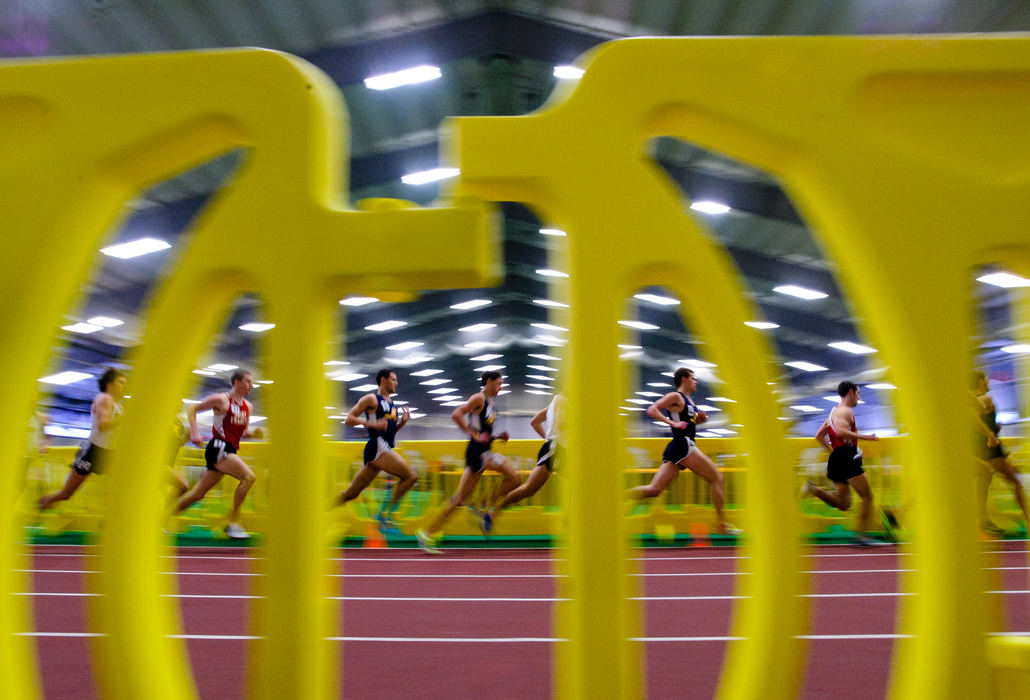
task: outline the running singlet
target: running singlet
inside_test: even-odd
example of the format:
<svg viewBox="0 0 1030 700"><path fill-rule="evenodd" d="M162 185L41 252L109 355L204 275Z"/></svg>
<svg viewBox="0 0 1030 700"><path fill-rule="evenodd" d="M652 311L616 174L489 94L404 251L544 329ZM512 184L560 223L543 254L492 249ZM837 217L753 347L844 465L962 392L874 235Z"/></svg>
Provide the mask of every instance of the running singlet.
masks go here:
<svg viewBox="0 0 1030 700"><path fill-rule="evenodd" d="M668 409L662 409L662 413L670 420L674 422L684 421L688 426L684 429L671 428L673 438L682 437L686 437L692 440L696 437L696 407L690 399L681 392L678 392L682 398L684 403L684 408L682 412L675 412Z"/></svg>
<svg viewBox="0 0 1030 700"><path fill-rule="evenodd" d="M98 417L91 407L91 426L89 440L93 444L102 448L109 448L113 437L113 430L100 431ZM111 417L115 418L123 414L123 408L121 403L114 401Z"/></svg>
<svg viewBox="0 0 1030 700"><path fill-rule="evenodd" d="M490 441L486 443L479 443L473 436L470 441L484 446L489 445L492 440L493 425L497 415L497 410L492 400L484 395L484 404L479 413L471 415L469 421L469 426L474 435L485 433L491 437Z"/></svg>
<svg viewBox="0 0 1030 700"><path fill-rule="evenodd" d="M238 402L233 401L231 394L227 393L229 407L228 412L214 411L212 429L214 437L223 440L238 450L240 441L247 428L249 421L249 407L245 399Z"/></svg>
<svg viewBox="0 0 1030 700"><path fill-rule="evenodd" d="M382 437L390 447L394 447L395 437L397 426L397 415L395 404L388 398L376 393L376 406L374 412L374 420L379 420L385 418L387 421L387 426L385 430L379 430L368 427L369 441L373 442ZM373 410L366 411L366 420L373 420Z"/></svg>
<svg viewBox="0 0 1030 700"><path fill-rule="evenodd" d="M831 447L835 449L839 447L852 446L856 446L856 442L853 440L841 438L833 427L833 416L835 408L833 408L827 421L827 434L829 438ZM848 428L853 432L857 432L856 424L853 418Z"/></svg>

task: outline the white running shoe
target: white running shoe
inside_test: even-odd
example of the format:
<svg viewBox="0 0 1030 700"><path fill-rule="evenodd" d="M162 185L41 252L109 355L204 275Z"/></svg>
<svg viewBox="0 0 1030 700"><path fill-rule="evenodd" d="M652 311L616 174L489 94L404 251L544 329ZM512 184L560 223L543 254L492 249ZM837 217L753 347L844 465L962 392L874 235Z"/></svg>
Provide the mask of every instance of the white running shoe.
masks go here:
<svg viewBox="0 0 1030 700"><path fill-rule="evenodd" d="M249 539L250 535L245 531L239 523L232 522L228 524L224 529L224 533L230 538L235 539Z"/></svg>
<svg viewBox="0 0 1030 700"><path fill-rule="evenodd" d="M418 545L423 552L427 554L440 554L441 550L435 546L435 539L423 529L419 528L416 532L416 538Z"/></svg>
<svg viewBox="0 0 1030 700"><path fill-rule="evenodd" d="M721 527L723 535L730 536L739 536L743 534L743 530L732 525L724 522Z"/></svg>

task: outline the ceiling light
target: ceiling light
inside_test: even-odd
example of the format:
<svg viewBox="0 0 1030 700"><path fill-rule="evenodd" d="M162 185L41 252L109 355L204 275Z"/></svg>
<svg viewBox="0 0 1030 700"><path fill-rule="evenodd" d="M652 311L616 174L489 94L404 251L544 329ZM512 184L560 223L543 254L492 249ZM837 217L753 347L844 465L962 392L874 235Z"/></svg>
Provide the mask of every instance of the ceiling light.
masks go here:
<svg viewBox="0 0 1030 700"><path fill-rule="evenodd" d="M348 388L352 391L357 391L364 392L371 391L379 387L375 384L365 384Z"/></svg>
<svg viewBox="0 0 1030 700"><path fill-rule="evenodd" d="M348 382L364 378L370 375L365 374L357 373L346 373L337 375L331 377L332 380L337 381Z"/></svg>
<svg viewBox="0 0 1030 700"><path fill-rule="evenodd" d="M502 355L498 354L485 354L469 358L470 360L475 362L488 361L502 357Z"/></svg>
<svg viewBox="0 0 1030 700"><path fill-rule="evenodd" d="M560 361L560 358L551 355L543 354L530 354L527 356L537 359L548 361Z"/></svg>
<svg viewBox="0 0 1030 700"><path fill-rule="evenodd" d="M415 185L427 184L433 182L458 176L461 171L457 168L443 168L441 167L428 170L411 173L402 176L401 181L406 184Z"/></svg>
<svg viewBox="0 0 1030 700"><path fill-rule="evenodd" d="M779 324L774 323L765 321L748 321L744 324L752 328L762 330L768 330L778 328L780 327Z"/></svg>
<svg viewBox="0 0 1030 700"><path fill-rule="evenodd" d="M783 285L772 288L774 292L806 300L813 300L827 298L828 294L818 291L795 285Z"/></svg>
<svg viewBox="0 0 1030 700"><path fill-rule="evenodd" d="M620 406L621 411L622 410L635 411L645 411L646 409L636 406L632 407Z"/></svg>
<svg viewBox="0 0 1030 700"><path fill-rule="evenodd" d="M1030 353L1030 344L1013 344L1002 347L1001 350L1006 353L1013 354L1026 354Z"/></svg>
<svg viewBox="0 0 1030 700"><path fill-rule="evenodd" d="M464 347L473 349L490 348L496 347L499 345L497 343L486 341L474 341L469 343L464 344Z"/></svg>
<svg viewBox="0 0 1030 700"><path fill-rule="evenodd" d="M368 77L364 79L365 86L370 89L382 91L402 86L420 83L440 78L442 74L440 67L429 65L420 65L414 67L392 72Z"/></svg>
<svg viewBox="0 0 1030 700"><path fill-rule="evenodd" d="M116 327L124 324L124 321L115 318L104 316L97 316L87 319L87 323L94 325L101 326L105 328Z"/></svg>
<svg viewBox="0 0 1030 700"><path fill-rule="evenodd" d="M538 375L530 374L525 376L529 379L534 379L544 381L554 381L554 377L543 375Z"/></svg>
<svg viewBox="0 0 1030 700"><path fill-rule="evenodd" d="M424 369L416 372L412 372L411 375L417 377L431 376L442 373L444 370L436 369Z"/></svg>
<svg viewBox="0 0 1030 700"><path fill-rule="evenodd" d="M448 394L454 391L454 387L439 387L441 388L431 389L426 392L432 394Z"/></svg>
<svg viewBox="0 0 1030 700"><path fill-rule="evenodd" d="M527 365L527 368L535 369L537 370L551 372L556 372L559 370L547 366L539 365Z"/></svg>
<svg viewBox="0 0 1030 700"><path fill-rule="evenodd" d="M722 409L717 408L717 407L705 404L697 404L696 408L700 410L713 413L722 411Z"/></svg>
<svg viewBox="0 0 1030 700"><path fill-rule="evenodd" d="M250 332L258 333L267 331L275 327L275 324L269 323L247 323L239 326L239 329Z"/></svg>
<svg viewBox="0 0 1030 700"><path fill-rule="evenodd" d="M412 354L399 358L383 358L388 362L401 367L406 367L425 362L435 361L436 357L426 354Z"/></svg>
<svg viewBox="0 0 1030 700"><path fill-rule="evenodd" d="M623 326L640 330L659 330L659 326L632 320L619 320L618 323Z"/></svg>
<svg viewBox="0 0 1030 700"><path fill-rule="evenodd" d="M564 237L566 236L566 232L562 230L553 228L542 228L538 231L543 235Z"/></svg>
<svg viewBox="0 0 1030 700"><path fill-rule="evenodd" d="M459 332L478 332L490 329L496 327L497 324L489 323L481 323L459 328Z"/></svg>
<svg viewBox="0 0 1030 700"><path fill-rule="evenodd" d="M474 372L487 372L498 371L506 368L504 365L488 365L473 369Z"/></svg>
<svg viewBox="0 0 1030 700"><path fill-rule="evenodd" d="M498 396L506 394L511 393L511 389L502 389L498 392Z"/></svg>
<svg viewBox="0 0 1030 700"><path fill-rule="evenodd" d="M379 299L375 297L365 296L351 296L340 300L338 304L351 307L359 307L379 301Z"/></svg>
<svg viewBox="0 0 1030 700"><path fill-rule="evenodd" d="M729 206L721 203L709 200L700 200L690 204L690 209L703 213L719 215L727 213L732 210Z"/></svg>
<svg viewBox="0 0 1030 700"><path fill-rule="evenodd" d="M648 391L638 391L634 393L639 396L652 397L661 397L665 395L657 392Z"/></svg>
<svg viewBox="0 0 1030 700"><path fill-rule="evenodd" d="M786 366L809 372L821 371L825 371L829 368L820 365L803 361L793 361L784 363Z"/></svg>
<svg viewBox="0 0 1030 700"><path fill-rule="evenodd" d="M711 396L707 398L707 401L718 403L736 403L736 401L725 397L717 396Z"/></svg>
<svg viewBox="0 0 1030 700"><path fill-rule="evenodd" d="M151 238L143 238L123 243L101 249L101 253L113 257L124 259L128 259L151 253L170 248L172 246L165 241Z"/></svg>
<svg viewBox="0 0 1030 700"><path fill-rule="evenodd" d="M274 383L274 380L254 380L255 385L269 385Z"/></svg>
<svg viewBox="0 0 1030 700"><path fill-rule="evenodd" d="M646 386L659 387L668 387L670 383L666 382L651 382L646 384L648 385Z"/></svg>
<svg viewBox="0 0 1030 700"><path fill-rule="evenodd" d="M530 325L535 328L543 330L566 332L569 330L565 327L544 323L531 323Z"/></svg>
<svg viewBox="0 0 1030 700"><path fill-rule="evenodd" d="M396 320L387 321L371 325L365 327L366 330L376 331L380 332L387 331L402 327L407 325L408 322Z"/></svg>
<svg viewBox="0 0 1030 700"><path fill-rule="evenodd" d="M550 385L535 383L527 383L526 386L542 389L553 389L554 387Z"/></svg>
<svg viewBox="0 0 1030 700"><path fill-rule="evenodd" d="M62 326L62 330L76 333L85 334L93 333L104 329L102 326L94 324L80 322L66 326Z"/></svg>
<svg viewBox="0 0 1030 700"><path fill-rule="evenodd" d="M424 343L415 341L408 341L388 346L386 346L385 350L398 351L404 351L425 345Z"/></svg>
<svg viewBox="0 0 1030 700"><path fill-rule="evenodd" d="M681 304L679 300L674 298L659 295L644 293L640 294L635 294L633 298L640 300L645 301L664 306Z"/></svg>
<svg viewBox="0 0 1030 700"><path fill-rule="evenodd" d="M536 269L536 274L547 277L553 277L568 278L569 274L561 271L550 269Z"/></svg>
<svg viewBox="0 0 1030 700"><path fill-rule="evenodd" d="M441 402L441 406L453 407L454 406L463 406L467 402L460 400L451 401L442 403ZM498 392L501 393L506 393L504 392Z"/></svg>
<svg viewBox="0 0 1030 700"><path fill-rule="evenodd" d="M617 348L618 347L625 350L641 350L642 346L637 345L625 344L618 344Z"/></svg>
<svg viewBox="0 0 1030 700"><path fill-rule="evenodd" d="M420 382L421 385L428 386L437 386L451 382L451 380L446 378L434 378L436 379L431 379Z"/></svg>
<svg viewBox="0 0 1030 700"><path fill-rule="evenodd" d="M569 308L569 305L564 303L548 299L533 299L532 302L539 305L547 307L560 308Z"/></svg>
<svg viewBox="0 0 1030 700"><path fill-rule="evenodd" d="M456 304L450 306L451 309L462 310L468 310L482 307L493 303L489 300L481 299L474 299Z"/></svg>
<svg viewBox="0 0 1030 700"><path fill-rule="evenodd" d="M647 400L641 399L626 399L627 402L636 404L641 405L646 405L650 406L653 402Z"/></svg>
<svg viewBox="0 0 1030 700"><path fill-rule="evenodd" d="M393 400L394 405L408 405L409 403L408 401L398 400ZM409 408L409 410L419 410L417 409L413 409Z"/></svg>
<svg viewBox="0 0 1030 700"><path fill-rule="evenodd" d="M627 351L620 354L619 358L624 360L638 358L643 356L642 351Z"/></svg>
<svg viewBox="0 0 1030 700"><path fill-rule="evenodd" d="M57 385L67 385L91 378L92 375L87 373L74 371L66 371L40 378L38 381L45 383Z"/></svg>
<svg viewBox="0 0 1030 700"><path fill-rule="evenodd" d="M436 396L431 400L438 401L453 401L457 400L461 398L461 396L456 394L449 394L451 395Z"/></svg>
<svg viewBox="0 0 1030 700"><path fill-rule="evenodd" d="M822 409L813 406L807 405L791 405L790 408L806 413L822 412Z"/></svg>
<svg viewBox="0 0 1030 700"><path fill-rule="evenodd" d="M565 80L579 80L585 72L585 70L571 65L556 65L553 70L553 74L555 78Z"/></svg>
<svg viewBox="0 0 1030 700"><path fill-rule="evenodd" d="M1030 286L1030 280L1021 276L1006 272L996 272L977 277L977 281L1004 288L1013 288Z"/></svg>
<svg viewBox="0 0 1030 700"><path fill-rule="evenodd" d="M238 369L237 365L226 364L222 363L216 363L206 367L206 369L211 370L217 372L225 371L229 371L234 369Z"/></svg>
<svg viewBox="0 0 1030 700"><path fill-rule="evenodd" d="M866 388L877 390L889 390L898 389L895 385L888 383L874 383L866 385Z"/></svg>
<svg viewBox="0 0 1030 700"><path fill-rule="evenodd" d="M868 354L878 352L875 348L847 341L839 342L828 343L828 347L840 350L854 354Z"/></svg>
<svg viewBox="0 0 1030 700"><path fill-rule="evenodd" d="M568 342L564 339L558 338L554 336L546 334L541 334L533 337L533 341L549 347L558 347L563 346Z"/></svg>
<svg viewBox="0 0 1030 700"><path fill-rule="evenodd" d="M194 372L192 373L204 376L216 376L216 372L208 370L202 369L197 369L192 371Z"/></svg>
<svg viewBox="0 0 1030 700"><path fill-rule="evenodd" d="M551 395L551 392L544 391L535 389L526 389L525 392L528 393L538 395Z"/></svg>
<svg viewBox="0 0 1030 700"><path fill-rule="evenodd" d="M331 360L323 363L326 366L334 366L349 365L350 363L346 361L335 360Z"/></svg>

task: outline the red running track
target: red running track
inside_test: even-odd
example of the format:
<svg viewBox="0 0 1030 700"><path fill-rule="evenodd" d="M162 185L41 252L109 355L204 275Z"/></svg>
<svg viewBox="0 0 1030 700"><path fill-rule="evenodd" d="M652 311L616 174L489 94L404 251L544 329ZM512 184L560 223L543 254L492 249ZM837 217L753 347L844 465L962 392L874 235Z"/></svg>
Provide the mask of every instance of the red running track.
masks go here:
<svg viewBox="0 0 1030 700"><path fill-rule="evenodd" d="M561 551L533 550L448 550L438 558L407 549L348 549L338 568L344 620L337 642L343 664L342 694L347 697L510 698L515 688L521 696L539 698L550 696L553 608L559 586L551 562ZM812 627L803 698L884 698L893 648L899 572L909 558L894 547L863 550L847 547L821 547L808 550L812 580ZM647 691L649 698L708 698L714 694L727 639L739 558L733 548L640 550L639 591L643 601ZM261 550L182 549L167 563L177 573L179 603L198 692L206 700L243 697L246 671L249 597L255 580L253 560ZM97 562L87 547L36 547L32 561L33 600L43 689L47 698L84 700L99 697L93 680L86 612L89 573ZM1005 605L1004 632L1027 634L1030 629L1026 542L988 542L984 564L997 578L997 596Z"/></svg>

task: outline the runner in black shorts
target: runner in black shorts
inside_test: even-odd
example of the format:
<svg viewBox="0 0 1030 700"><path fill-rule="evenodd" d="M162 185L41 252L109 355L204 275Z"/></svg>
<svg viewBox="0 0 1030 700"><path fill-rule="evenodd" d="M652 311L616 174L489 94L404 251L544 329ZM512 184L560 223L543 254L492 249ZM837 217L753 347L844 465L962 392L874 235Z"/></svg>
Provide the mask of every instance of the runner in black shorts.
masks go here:
<svg viewBox="0 0 1030 700"><path fill-rule="evenodd" d="M497 413L493 400L498 394L503 385L503 377L499 371L486 371L481 377L482 390L473 395L452 413L452 420L470 438L466 450L466 464L457 490L427 527L418 529L415 535L422 550L427 553L440 553L435 544L439 538L439 532L454 510L471 495L485 470L489 469L500 472L503 478L491 498L487 506L508 494L520 484L520 479L511 463L504 456L490 450L494 439L507 442L509 435L506 431L494 436L493 432Z"/></svg>
<svg viewBox="0 0 1030 700"><path fill-rule="evenodd" d="M647 414L655 420L670 425L673 437L664 450L662 463L649 485L632 488L628 494L635 499L653 498L662 493L677 477L680 472L687 468L711 484L711 497L715 512L715 531L721 534L740 534L740 530L725 522L723 514L724 495L722 474L711 460L694 443L696 425L707 420L706 413L697 409L690 396L696 389L698 384L693 370L679 367L674 374L677 391L670 392L647 408Z"/></svg>
<svg viewBox="0 0 1030 700"><path fill-rule="evenodd" d="M538 452L535 466L524 483L511 491L494 507L481 513L481 528L485 534L489 534L493 528L494 522L502 509L533 495L546 483L550 475L557 469L564 441L564 420L567 401L562 395L555 395L549 405L535 414L530 422L531 428L545 440Z"/></svg>
<svg viewBox="0 0 1030 700"><path fill-rule="evenodd" d="M870 529L874 503L874 496L862 466L862 454L857 445L857 440L878 440L874 434L858 434L853 409L858 404L859 388L854 382L844 381L838 385L839 404L832 409L829 416L816 433L815 439L831 451L827 464L827 478L835 484L835 491L831 493L817 487L809 480L804 483L801 493L802 497L812 495L840 511L846 511L850 509L852 487L859 494L861 501L855 544L866 546L880 544L865 534Z"/></svg>
<svg viewBox="0 0 1030 700"><path fill-rule="evenodd" d="M394 451L395 435L410 419L410 412L405 407L398 420L398 412L391 398L397 390L398 382L396 373L388 369L381 369L377 373L378 392L366 394L353 406L346 419L346 424L352 426L365 426L368 430L368 438L363 455L363 465L347 488L335 500L334 506L341 505L357 497L382 470L398 478L398 483L392 491L391 497L377 517L380 530L385 534L401 534L393 519L393 515L401 498L413 487L417 480L416 473L401 456Z"/></svg>
<svg viewBox="0 0 1030 700"><path fill-rule="evenodd" d="M1026 496L1017 468L1010 462L998 436L1002 427L998 424L995 404L989 393L988 379L983 371L974 371L971 378L971 399L976 418L976 456L984 466L978 478L978 502L980 510L980 527L984 532L995 535L1004 534L1004 530L990 520L987 514L987 499L991 480L995 473L999 474L1010 486L1024 516L1024 521L1030 523Z"/></svg>

